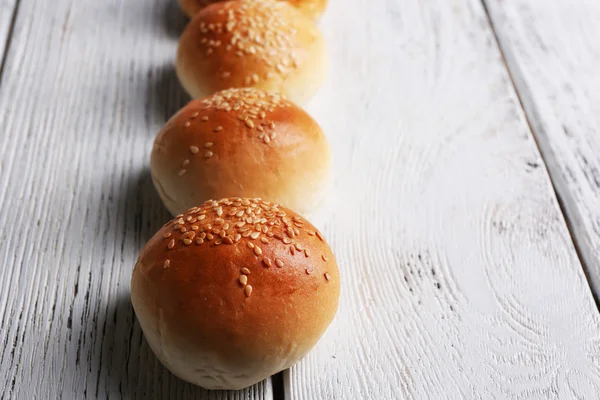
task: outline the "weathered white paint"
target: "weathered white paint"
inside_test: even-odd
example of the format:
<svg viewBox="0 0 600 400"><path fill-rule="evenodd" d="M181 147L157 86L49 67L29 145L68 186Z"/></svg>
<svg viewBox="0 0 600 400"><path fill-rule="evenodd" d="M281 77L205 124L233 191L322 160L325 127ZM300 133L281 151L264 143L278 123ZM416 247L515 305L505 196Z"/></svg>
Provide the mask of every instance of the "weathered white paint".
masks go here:
<svg viewBox="0 0 600 400"><path fill-rule="evenodd" d="M333 1L321 25L329 41L333 62L329 84L310 108L329 134L335 158L335 188L324 229L336 252L343 276L342 300L338 316L318 348L286 375L286 391L290 399L567 399L600 397L600 323L594 302L533 139L529 131L481 3L475 0Z"/></svg>
<svg viewBox="0 0 600 400"><path fill-rule="evenodd" d="M171 67L176 45L174 22L183 21L172 0L22 0L0 90L0 398L19 399L272 399L271 381L241 392L207 392L178 380L161 367L143 339L129 301L129 279L138 251L151 234L169 218L155 193L147 171L152 140L165 119L186 101Z"/></svg>
<svg viewBox="0 0 600 400"><path fill-rule="evenodd" d="M600 295L600 2L595 0L554 0L550 2L541 0L527 0L509 1L487 0L488 9L511 72L557 191L563 203L576 241L596 295Z"/></svg>

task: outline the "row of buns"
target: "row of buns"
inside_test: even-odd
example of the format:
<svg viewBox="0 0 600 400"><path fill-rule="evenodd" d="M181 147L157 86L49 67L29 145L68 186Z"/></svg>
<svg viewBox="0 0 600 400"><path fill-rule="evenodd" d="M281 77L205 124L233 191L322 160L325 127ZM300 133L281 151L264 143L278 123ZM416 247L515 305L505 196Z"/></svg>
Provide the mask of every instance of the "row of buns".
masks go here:
<svg viewBox="0 0 600 400"><path fill-rule="evenodd" d="M181 8L191 19L180 39L175 62L178 79L193 99L171 118L158 133L151 152L150 166L153 183L166 208L175 216L143 248L132 273L131 297L138 321L154 354L172 373L189 382L210 389L240 389L256 383L296 363L310 351L332 321L338 306L340 279L335 258L322 234L303 215L312 213L325 199L330 178L331 159L329 144L318 123L300 107L314 95L325 79L328 63L325 41L314 21L324 10L326 0L236 0L230 1L180 0Z"/></svg>

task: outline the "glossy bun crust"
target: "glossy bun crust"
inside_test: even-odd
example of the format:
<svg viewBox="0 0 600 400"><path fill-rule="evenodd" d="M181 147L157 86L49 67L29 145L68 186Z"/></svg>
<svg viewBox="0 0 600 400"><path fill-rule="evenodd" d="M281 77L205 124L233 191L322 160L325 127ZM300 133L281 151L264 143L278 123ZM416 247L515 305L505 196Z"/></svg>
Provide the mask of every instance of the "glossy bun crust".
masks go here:
<svg viewBox="0 0 600 400"><path fill-rule="evenodd" d="M339 273L333 254L317 229L302 217L287 208L257 199L232 198L208 202L181 215L163 227L144 247L133 272L131 290L133 306L146 338L159 360L178 377L209 389L239 389L249 386L291 366L307 354L317 342L332 320L337 309L340 288Z"/></svg>
<svg viewBox="0 0 600 400"><path fill-rule="evenodd" d="M258 197L283 204L303 214L312 214L327 196L330 177L330 149L326 138L318 124L302 109L278 95L253 89L230 89L190 103L169 120L156 138L151 157L151 173L154 184L165 205L174 216L209 199L235 196Z"/></svg>
<svg viewBox="0 0 600 400"><path fill-rule="evenodd" d="M315 19L319 17L324 11L327 4L327 0L281 0L288 2L308 16ZM190 18L203 8L210 4L222 1L223 0L179 0L180 5L185 14Z"/></svg>
<svg viewBox="0 0 600 400"><path fill-rule="evenodd" d="M180 40L176 60L176 70L180 83L192 97L199 98L227 88L253 87L284 95L298 104L305 104L319 89L327 74L328 60L325 42L315 23L286 2L267 0L238 0L213 4L199 11L187 26Z"/></svg>

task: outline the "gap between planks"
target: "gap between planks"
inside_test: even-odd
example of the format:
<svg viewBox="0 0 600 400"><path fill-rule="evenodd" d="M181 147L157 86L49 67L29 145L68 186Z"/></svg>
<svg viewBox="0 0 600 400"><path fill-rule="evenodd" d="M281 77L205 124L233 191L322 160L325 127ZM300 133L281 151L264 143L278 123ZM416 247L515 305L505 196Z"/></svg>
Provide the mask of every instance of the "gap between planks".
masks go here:
<svg viewBox="0 0 600 400"><path fill-rule="evenodd" d="M0 88L1 90L5 66L6 62L9 52L10 46L12 39L16 21L19 8L21 0L16 0L13 8L12 13L8 27L6 38L4 42L4 48L2 52L2 57L0 61Z"/></svg>

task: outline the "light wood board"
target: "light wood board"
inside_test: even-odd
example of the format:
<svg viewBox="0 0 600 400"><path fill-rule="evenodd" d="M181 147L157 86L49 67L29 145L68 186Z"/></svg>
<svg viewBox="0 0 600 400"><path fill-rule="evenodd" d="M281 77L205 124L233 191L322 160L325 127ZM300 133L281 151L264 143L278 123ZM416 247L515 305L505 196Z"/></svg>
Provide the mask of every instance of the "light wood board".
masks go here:
<svg viewBox="0 0 600 400"><path fill-rule="evenodd" d="M0 399L272 399L270 380L241 392L208 392L177 379L161 366L143 339L129 299L129 277L141 245L169 218L153 189L147 169L152 141L161 124L186 101L171 67L176 47L176 36L184 21L175 2L164 0L55 0L22 0L0 90L0 266Z"/></svg>
<svg viewBox="0 0 600 400"><path fill-rule="evenodd" d="M594 302L546 173L502 59L482 3L472 0L347 1L334 0L321 24L329 41L333 60L330 81L312 110L331 138L336 164L335 189L324 231L335 249L344 278L339 315L317 349L286 375L286 391L289 399L567 399L600 397L599 320Z"/></svg>
<svg viewBox="0 0 600 400"><path fill-rule="evenodd" d="M600 2L593 0L555 0L551 1L533 0L505 1L487 0L488 9L512 75L544 157L557 192L561 199L582 258L597 298L600 294Z"/></svg>

